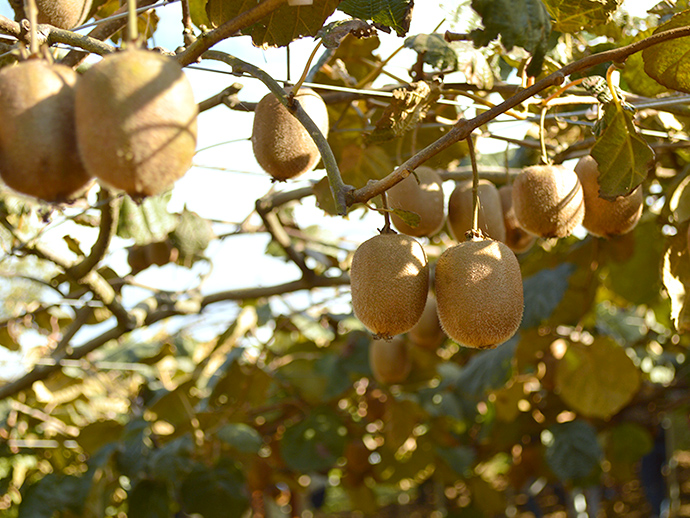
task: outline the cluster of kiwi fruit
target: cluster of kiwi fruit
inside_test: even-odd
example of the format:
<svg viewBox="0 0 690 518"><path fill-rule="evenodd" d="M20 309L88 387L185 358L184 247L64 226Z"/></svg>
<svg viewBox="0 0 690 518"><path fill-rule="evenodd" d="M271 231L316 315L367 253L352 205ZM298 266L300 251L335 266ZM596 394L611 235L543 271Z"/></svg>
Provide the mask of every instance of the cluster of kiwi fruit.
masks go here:
<svg viewBox="0 0 690 518"><path fill-rule="evenodd" d="M262 98L256 106L251 140L254 156L261 167L277 181L286 181L314 169L320 160L320 153L311 136L299 121L272 92ZM324 135L328 135L329 127L328 112L322 97L309 88L301 88L292 96L292 89L288 88L285 92L293 102L298 102Z"/></svg>
<svg viewBox="0 0 690 518"><path fill-rule="evenodd" d="M81 75L70 68L33 57L0 70L0 116L4 122L0 128L0 176L8 186L18 192L50 202L69 202L84 192L94 177L136 199L166 191L189 169L196 147L196 126L197 108L189 81L174 59L152 51L128 49L108 55ZM84 20L90 8L91 0L39 1L37 3L39 21L70 29Z"/></svg>
<svg viewBox="0 0 690 518"><path fill-rule="evenodd" d="M408 235L384 233L365 242L355 252L351 266L352 304L355 315L375 336L370 349L370 364L376 380L386 383L399 383L405 380L411 367L409 343L433 350L443 342L446 335L461 345L478 349L492 348L508 340L520 326L523 309L523 289L519 263L515 254L526 251L538 238L561 238L569 235L581 224L593 235L606 238L631 232L639 220L644 203L640 187L627 196L610 201L599 197L599 172L596 161L590 156L584 156L573 169L560 165L539 165L524 168L512 184L499 188L485 179L478 183L479 212L477 229L472 229L472 181L458 182L449 199L448 230L458 243L446 249L439 257L435 266L435 296L429 292L428 265L423 246L411 237L432 236L443 224L443 200L440 177L431 169L423 168L388 191L390 207L414 211L420 216L420 225L412 228L403 220L392 217L395 228Z"/></svg>

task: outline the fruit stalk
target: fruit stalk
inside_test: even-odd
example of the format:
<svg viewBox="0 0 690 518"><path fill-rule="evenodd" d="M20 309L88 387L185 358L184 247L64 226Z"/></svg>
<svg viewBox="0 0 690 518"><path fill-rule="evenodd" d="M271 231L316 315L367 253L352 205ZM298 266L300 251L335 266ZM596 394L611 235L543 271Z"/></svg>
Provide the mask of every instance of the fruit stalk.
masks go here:
<svg viewBox="0 0 690 518"><path fill-rule="evenodd" d="M37 39L37 32L36 27L38 14L36 5L35 0L24 0L24 9L28 16L30 27L30 53L32 56L38 54L39 47Z"/></svg>
<svg viewBox="0 0 690 518"><path fill-rule="evenodd" d="M263 70L236 57L220 51L208 51L201 57L208 59L222 62L228 65L233 69L233 73L246 73L262 81L289 111L297 118L307 131L318 148L325 166L331 191L335 202L336 210L339 215L345 215L347 211L346 196L354 189L343 182L336 160L326 138L313 121L297 102L291 103L283 88L268 74Z"/></svg>
<svg viewBox="0 0 690 518"><path fill-rule="evenodd" d="M472 189L472 227L471 231L472 235L477 235L479 232L479 227L478 223L479 217L479 174L476 160L476 156L473 142L471 134L466 139L472 167L472 176L473 180Z"/></svg>
<svg viewBox="0 0 690 518"><path fill-rule="evenodd" d="M127 6L128 8L128 44L134 45L138 37L137 14L137 9L136 0L128 0Z"/></svg>

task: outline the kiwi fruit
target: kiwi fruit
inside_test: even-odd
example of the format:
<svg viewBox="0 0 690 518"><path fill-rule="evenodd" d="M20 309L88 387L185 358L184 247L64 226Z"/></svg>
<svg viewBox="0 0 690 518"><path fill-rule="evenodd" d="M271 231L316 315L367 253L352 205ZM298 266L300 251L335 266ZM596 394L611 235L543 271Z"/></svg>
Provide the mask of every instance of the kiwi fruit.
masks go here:
<svg viewBox="0 0 690 518"><path fill-rule="evenodd" d="M76 72L67 66L50 64L41 60L29 60L0 70L0 175L6 184L15 191L51 202L71 201L85 190L91 179L83 165L78 152L74 119Z"/></svg>
<svg viewBox="0 0 690 518"><path fill-rule="evenodd" d="M478 186L479 207L478 222L479 229L487 236L500 241L505 241L506 233L498 188L491 182L480 178ZM458 182L450 197L448 207L448 222L451 233L456 241L464 241L466 232L472 229L473 213L472 179Z"/></svg>
<svg viewBox="0 0 690 518"><path fill-rule="evenodd" d="M445 250L438 259L435 274L435 285L439 320L446 334L452 339L463 346L482 349L493 348L511 338L519 328L523 312L523 288L519 264L515 255L505 243L489 239L472 239L460 243Z"/></svg>
<svg viewBox="0 0 690 518"><path fill-rule="evenodd" d="M38 13L37 19L38 23L43 23L52 25L56 27L69 30L80 25L86 20L91 8L92 0L35 0Z"/></svg>
<svg viewBox="0 0 690 518"><path fill-rule="evenodd" d="M446 336L440 324L437 311L437 304L436 297L429 292L423 313L419 320L408 333L410 341L415 345L425 349L435 351L444 341Z"/></svg>
<svg viewBox="0 0 690 518"><path fill-rule="evenodd" d="M598 181L599 173L598 165L594 158L588 155L581 158L575 166L575 171L582 185L585 209L584 218L582 225L594 236L609 238L613 236L620 235L630 232L637 224L641 216L643 208L643 192L639 186L627 196L620 196L612 201L599 197L599 185Z"/></svg>
<svg viewBox="0 0 690 518"><path fill-rule="evenodd" d="M189 169L195 152L197 131L197 108L190 83L178 63L172 58L148 50L127 50L109 55L88 69L77 84L76 117L78 146L87 171L112 187L122 190L134 198L141 198L167 191Z"/></svg>
<svg viewBox="0 0 690 518"><path fill-rule="evenodd" d="M406 332L412 328L420 318L425 306L429 283L429 268L425 251L421 245L413 238L402 234L384 233L367 240L358 247L354 254L350 270L352 305L355 316L378 338L388 338Z"/></svg>
<svg viewBox="0 0 690 518"><path fill-rule="evenodd" d="M406 178L398 183L387 191L389 208L400 209L413 212L420 216L419 224L415 227L409 225L399 216L395 213L391 214L391 222L396 229L405 234L417 237L431 236L438 232L443 225L445 219L444 208L444 196L442 188L442 180L440 176L435 170L422 165Z"/></svg>
<svg viewBox="0 0 690 518"><path fill-rule="evenodd" d="M516 254L525 252L531 248L536 241L536 237L522 229L519 224L513 208L512 195L512 185L503 185L498 189L500 197L506 234L505 243Z"/></svg>
<svg viewBox="0 0 690 518"><path fill-rule="evenodd" d="M397 336L391 340L380 339L371 341L369 349L369 364L375 379L380 383L389 384L403 383L406 380L412 368L412 364L409 352L409 346L403 337Z"/></svg>
<svg viewBox="0 0 690 518"><path fill-rule="evenodd" d="M513 208L520 226L527 231L543 238L562 238L570 235L575 228L582 223L585 211L582 187L577 175L573 170L561 165L537 165L524 168L514 181L512 194Z"/></svg>
<svg viewBox="0 0 690 518"><path fill-rule="evenodd" d="M251 141L254 154L259 165L277 181L284 181L298 176L315 168L320 159L320 153L312 138L303 126L277 98L273 93L269 93L260 100L255 109ZM311 89L301 88L294 97L318 127L324 135L328 135L329 125L327 108L322 98Z"/></svg>

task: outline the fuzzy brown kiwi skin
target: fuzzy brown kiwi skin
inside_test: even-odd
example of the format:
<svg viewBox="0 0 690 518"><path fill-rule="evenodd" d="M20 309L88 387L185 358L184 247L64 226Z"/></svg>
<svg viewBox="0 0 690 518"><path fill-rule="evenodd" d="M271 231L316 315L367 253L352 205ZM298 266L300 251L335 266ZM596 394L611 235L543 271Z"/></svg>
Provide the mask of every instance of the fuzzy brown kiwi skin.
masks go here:
<svg viewBox="0 0 690 518"><path fill-rule="evenodd" d="M109 55L91 67L80 79L77 85L76 118L79 150L88 171L112 187L122 190L134 198L141 198L161 193L170 188L189 169L195 152L197 131L197 107L190 84L180 66L171 58L152 51L140 50L128 50Z"/></svg>
<svg viewBox="0 0 690 518"><path fill-rule="evenodd" d="M428 292L429 280L429 267L424 248L411 237L400 234L387 233L376 236L362 243L355 252L350 270L352 305L356 317L378 338L388 338L406 332L412 328L420 318L424 309Z"/></svg>
<svg viewBox="0 0 690 518"><path fill-rule="evenodd" d="M395 213L391 214L391 222L396 229L405 234L416 237L432 236L441 229L445 221L444 206L444 196L442 188L442 180L439 174L432 168L422 166L417 168L415 172L391 188L387 192L389 206L393 209L400 209L414 212L420 216L419 224L415 228L409 225Z"/></svg>
<svg viewBox="0 0 690 518"><path fill-rule="evenodd" d="M581 158L575 167L575 171L583 188L585 211L583 225L589 233L595 236L608 238L630 232L637 224L641 216L643 208L643 192L639 186L627 196L619 197L612 201L599 197L599 185L598 181L599 173L598 164L592 156L587 155Z"/></svg>
<svg viewBox="0 0 690 518"><path fill-rule="evenodd" d="M43 23L52 25L56 27L69 30L83 23L88 15L92 4L92 0L35 0L38 13L37 19L38 23Z"/></svg>
<svg viewBox="0 0 690 518"><path fill-rule="evenodd" d="M499 194L495 185L487 180L481 179L478 186L479 200L480 202L478 224L480 230L493 239L505 242L506 232ZM472 180L458 182L449 199L448 208L448 221L451 232L455 240L460 242L465 240L465 233L472 228L473 213L472 190Z"/></svg>
<svg viewBox="0 0 690 518"><path fill-rule="evenodd" d="M374 340L370 343L369 352L369 361L372 372L376 380L381 383L388 384L403 383L411 372L412 364L407 343L402 336L397 336L390 340Z"/></svg>
<svg viewBox="0 0 690 518"><path fill-rule="evenodd" d="M525 252L531 248L536 241L536 237L523 229L520 226L514 211L512 201L512 185L503 185L498 190L500 195L506 233L506 237L505 242L512 251L517 254Z"/></svg>
<svg viewBox="0 0 690 518"><path fill-rule="evenodd" d="M315 168L320 159L320 153L312 138L302 125L276 97L273 93L269 93L260 100L255 109L251 142L254 155L259 165L277 181L285 181L298 176ZM327 108L321 97L311 89L302 88L294 97L325 136L329 133L329 125Z"/></svg>
<svg viewBox="0 0 690 518"><path fill-rule="evenodd" d="M524 168L514 181L512 195L513 207L520 226L527 231L542 238L562 238L570 235L575 228L583 222L585 211L582 187L576 174L573 170L561 165L537 165Z"/></svg>
<svg viewBox="0 0 690 518"><path fill-rule="evenodd" d="M447 249L438 259L435 272L435 283L439 320L446 334L459 344L467 347L483 349L494 348L512 337L521 324L524 303L522 282L519 264L513 252L503 242L487 239L475 239L465 241Z"/></svg>
<svg viewBox="0 0 690 518"><path fill-rule="evenodd" d="M431 293L429 293L423 313L420 319L408 333L409 338L412 344L427 350L434 351L445 342L446 336L440 324L438 317L436 297Z"/></svg>
<svg viewBox="0 0 690 518"><path fill-rule="evenodd" d="M0 70L0 169L0 175L7 185L18 192L51 202L66 202L71 201L86 190L92 179L86 171L78 154L74 118L76 71L61 65L54 65L38 60L30 60Z"/></svg>

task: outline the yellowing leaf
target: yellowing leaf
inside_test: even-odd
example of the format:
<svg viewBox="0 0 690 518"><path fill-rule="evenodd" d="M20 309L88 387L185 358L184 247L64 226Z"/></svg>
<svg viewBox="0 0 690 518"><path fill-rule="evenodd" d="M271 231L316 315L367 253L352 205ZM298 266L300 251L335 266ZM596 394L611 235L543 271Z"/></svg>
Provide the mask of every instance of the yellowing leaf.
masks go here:
<svg viewBox="0 0 690 518"><path fill-rule="evenodd" d="M621 346L610 337L600 336L589 347L582 344L570 344L564 356L557 365L555 382L561 398L573 409L584 416L597 418L608 419L622 409L632 398L640 387L640 372Z"/></svg>
<svg viewBox="0 0 690 518"><path fill-rule="evenodd" d="M690 255L688 250L686 236L688 228L684 225L677 235L669 238L669 245L664 255L662 274L662 280L669 297L671 305L671 317L677 330L682 332L690 330L690 305L686 296L690 285Z"/></svg>
<svg viewBox="0 0 690 518"><path fill-rule="evenodd" d="M690 61L688 57L690 53L690 37L683 37L668 41L649 47L643 51L644 68L648 75L661 84L671 89L690 93ZM680 13L654 31L654 35L678 27L690 25L690 10Z"/></svg>
<svg viewBox="0 0 690 518"><path fill-rule="evenodd" d="M632 118L632 113L615 104L609 104L604 107L604 116L601 122L603 129L591 151L591 155L597 162L600 174L599 179L601 198L612 200L619 196L629 195L647 176L648 165L654 159L654 152L642 137L638 134Z"/></svg>

